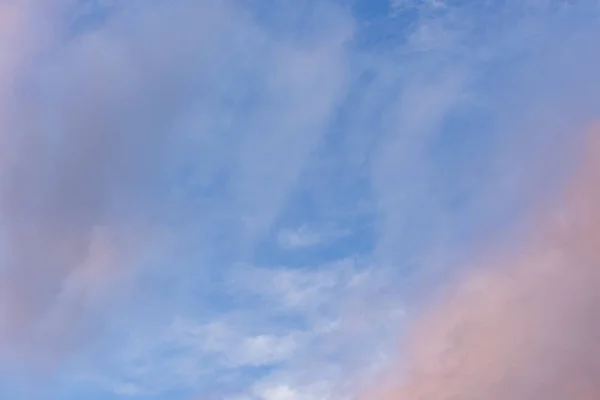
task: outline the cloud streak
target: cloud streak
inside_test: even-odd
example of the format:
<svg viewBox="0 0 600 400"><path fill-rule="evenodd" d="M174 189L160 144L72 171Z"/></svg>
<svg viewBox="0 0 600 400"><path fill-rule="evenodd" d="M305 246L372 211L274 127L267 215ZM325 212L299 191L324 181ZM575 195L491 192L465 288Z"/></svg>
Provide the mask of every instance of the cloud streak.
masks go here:
<svg viewBox="0 0 600 400"><path fill-rule="evenodd" d="M53 31L40 30L37 24L48 19L64 27L61 4L43 5L39 2L9 2L4 3L14 13L4 13L14 26L4 37L3 45L17 51L7 51L7 72L3 100L8 114L2 125L2 138L6 155L2 160L1 217L3 237L2 306L0 321L4 349L24 349L40 355L56 347L58 340L65 345L81 326L83 302L73 291L94 292L112 275L122 272L123 265L133 263L134 241L141 241L140 216L134 214L129 202L140 202L162 162L158 151L165 138L162 131L172 118L179 94L172 98L166 92L158 99L158 85L174 78L164 65L153 63L153 68L143 69L140 63L151 54L143 54L143 42L121 41L115 36L93 33L66 43L56 40L47 42ZM142 119L140 113L151 113Z"/></svg>
<svg viewBox="0 0 600 400"><path fill-rule="evenodd" d="M407 344L407 357L394 373L394 384L384 387L379 393L368 395L364 399L397 400L420 398L424 400L445 398L460 399L485 398L492 399L569 398L585 400L597 398L600 394L597 377L600 372L600 356L596 344L600 328L600 318L598 314L600 277L598 243L600 224L600 193L597 188L600 171L599 131L596 125L589 133L585 155L560 199L534 217L534 224L523 240L512 249L497 249L483 256L476 268L471 269L416 321Z"/></svg>
<svg viewBox="0 0 600 400"><path fill-rule="evenodd" d="M94 308L109 297L101 294L113 281L133 274L139 264L165 236L174 238L184 247L191 242L190 232L208 236L204 243L211 243L216 217L239 252L248 252L273 220L309 156L318 143L343 87L343 44L352 27L341 19L326 38L312 43L277 38L254 21L252 16L232 2L196 2L184 0L171 4L114 3L107 9L108 17L99 23L77 30L72 11L87 4L3 1L2 5L0 84L2 160L0 164L0 213L2 260L0 271L0 352L19 358L42 358L76 342ZM228 176L226 186L210 192L219 176ZM229 136L233 130L243 130L233 146ZM186 181L186 171L191 171L194 181ZM215 158L214 145L223 149ZM197 192L211 193L198 199Z"/></svg>
<svg viewBox="0 0 600 400"><path fill-rule="evenodd" d="M445 269L484 236L478 233L515 222L511 211L554 190L584 126L598 109L596 25L576 13L592 6L567 7L566 2L498 2L396 1L378 9L340 2L295 3L240 1L14 1L1 3L0 52L0 355L29 361L68 355L65 390L77 398L88 397L88 388L109 391L115 396L232 392L246 399L325 398L354 392L355 376L369 374L387 360L390 338L411 313L409 296L448 276ZM534 369L527 354L555 361L556 367L532 374L532 383L566 370L549 343L570 346L562 323L584 324L571 315L593 301L586 288L596 279L579 280L560 266L590 247L572 237L592 235L576 218L593 221L594 210L585 211L583 190L573 188L551 216L543 216L528 240L510 256L500 251L487 255L443 303L418 322L401 375L407 383L389 396L440 395L436 388L460 395L487 393L486 384L514 364L526 374ZM519 396L542 389L542 384L516 385L507 371L507 393ZM563 301L553 293L581 293L579 300ZM496 348L485 360L478 358L485 346ZM462 366L476 382L460 381ZM135 309L122 311L124 296ZM592 187L588 176L580 186Z"/></svg>

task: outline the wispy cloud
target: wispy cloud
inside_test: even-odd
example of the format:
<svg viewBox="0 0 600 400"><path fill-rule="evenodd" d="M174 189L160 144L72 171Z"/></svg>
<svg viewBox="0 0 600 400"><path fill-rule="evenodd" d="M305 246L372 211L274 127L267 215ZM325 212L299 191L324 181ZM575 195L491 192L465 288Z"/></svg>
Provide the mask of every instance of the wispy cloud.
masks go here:
<svg viewBox="0 0 600 400"><path fill-rule="evenodd" d="M60 398L81 398L100 391L109 398L140 396L183 398L194 395L259 400L348 398L389 360L402 323L415 314L414 302L438 284L488 236L516 223L566 180L581 130L598 111L597 5L592 2L471 2L431 1L354 2L156 1L8 1L0 5L0 257L0 353L26 364L55 354L60 365ZM441 320L472 311L475 321L497 303L477 293L475 305L449 304ZM497 272L481 272L491 291L512 299L511 286ZM427 347L429 327L424 327L424 342L413 345L420 373L421 348ZM519 272L527 283L534 272Z"/></svg>
<svg viewBox="0 0 600 400"><path fill-rule="evenodd" d="M285 250L291 250L314 246L331 244L331 242L349 235L353 232L349 230L330 228L324 227L320 229L316 227L312 228L306 225L303 225L295 229L283 229L278 232L277 237L278 244Z"/></svg>
<svg viewBox="0 0 600 400"><path fill-rule="evenodd" d="M195 154L189 153L177 161L176 147L197 144L197 137L212 137L219 142L228 140L218 127L226 118L242 125L226 129L243 129L246 133L222 156L235 155L236 163L224 166L224 172L232 177L227 212L247 223L235 227L237 239L250 244L269 223L320 136L335 103L343 73L341 46L347 33L342 30L309 47L277 39L256 25L236 5L213 2L200 4L184 1L169 5L116 4L108 21L64 41L57 37L47 45L43 31L31 32L49 13L38 3L7 2L5 15L6 79L4 102L11 115L3 124L3 145L2 214L6 266L2 273L6 286L2 326L22 339L64 299L64 286L86 271L99 228L118 238L113 254L142 252L127 247L132 241L147 247L149 238L139 239L149 227L167 223L173 209L187 204L172 204L170 183L184 172L181 168L199 168ZM200 116L211 113L210 126L194 125L180 133L171 131L190 111ZM103 258L97 270L130 268L135 259ZM264 80L269 79L253 89L248 85L229 90L232 81L243 79ZM27 48L31 34L34 44L45 44L43 52ZM259 95L248 109L237 104ZM182 183L178 190L202 190ZM202 220L201 212L195 212L194 220ZM199 147L198 155L211 150ZM22 45L28 53L18 56Z"/></svg>
<svg viewBox="0 0 600 400"><path fill-rule="evenodd" d="M365 398L380 399L436 399L442 396L528 399L532 397L594 399L600 390L595 378L598 372L599 356L593 345L599 325L595 309L598 304L598 281L596 241L598 227L596 178L598 174L598 129L593 129L590 134L590 151L586 151L585 161L577 170L560 201L540 211L533 220L533 226L512 250L498 249L482 256L483 262L467 272L465 277L426 313L416 324L408 342L407 357L391 379L396 382Z"/></svg>

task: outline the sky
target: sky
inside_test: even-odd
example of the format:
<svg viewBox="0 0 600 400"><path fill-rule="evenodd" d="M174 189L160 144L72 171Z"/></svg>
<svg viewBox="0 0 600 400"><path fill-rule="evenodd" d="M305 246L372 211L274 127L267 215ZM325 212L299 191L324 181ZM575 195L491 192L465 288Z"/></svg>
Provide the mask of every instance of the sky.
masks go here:
<svg viewBox="0 0 600 400"><path fill-rule="evenodd" d="M587 0L0 0L0 398L12 400L329 400L554 399L595 400L600 396L600 357L594 344L600 328L600 256L598 252L600 151L600 2Z"/></svg>

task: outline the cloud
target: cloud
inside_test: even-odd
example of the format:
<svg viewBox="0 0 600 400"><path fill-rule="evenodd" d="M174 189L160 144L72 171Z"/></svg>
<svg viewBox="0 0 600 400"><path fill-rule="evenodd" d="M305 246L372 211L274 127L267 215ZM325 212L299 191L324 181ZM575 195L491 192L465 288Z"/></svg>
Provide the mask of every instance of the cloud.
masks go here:
<svg viewBox="0 0 600 400"><path fill-rule="evenodd" d="M591 399L596 398L600 392L596 377L600 371L600 355L596 350L595 342L600 325L596 310L599 304L598 287L600 283L599 255L597 250L599 203L597 184L600 162L598 139L600 132L596 126L590 132L583 162L576 170L559 201L547 205L533 217L533 224L527 235L513 248L488 251L476 268L469 269L456 285L448 289L448 293L431 305L426 313L416 321L407 344L407 356L394 374L395 383L383 388L380 393L367 395L366 399L428 399L451 398L528 399L533 397Z"/></svg>
<svg viewBox="0 0 600 400"><path fill-rule="evenodd" d="M0 190L3 261L0 324L3 351L22 343L16 354L35 343L37 356L49 351L60 337L66 338L82 328L85 311L71 312L67 309L87 309L86 301L117 274L129 275L165 235L162 231L184 243L198 220L206 224L217 206L204 212L194 206L190 193L199 187L181 182L182 170L192 168L196 177L202 176L203 157L211 152L205 141L224 144L230 139L217 127L226 118L240 121L246 134L240 135L237 146L224 150L214 164L217 172L232 175L226 199L228 218L247 221L229 235L246 249L269 224L320 137L343 83L342 45L348 33L344 27L312 46L278 39L254 23L242 9L230 3L182 1L168 5L115 2L104 21L76 32L69 31L69 14L77 5L9 1L2 4L5 21L1 33L2 103L7 115L2 117L2 159ZM247 79L266 80L254 91L246 86L228 87L234 81ZM50 20L58 26L56 35L49 35L35 23ZM258 97L248 109L237 105L246 95ZM209 119L188 124L190 112ZM188 211L188 225L172 225ZM171 195L175 187L184 193L183 200ZM233 153L235 162L218 165ZM60 332L46 337L51 325Z"/></svg>
<svg viewBox="0 0 600 400"><path fill-rule="evenodd" d="M243 376L244 372L256 378L269 376L272 370L284 369L309 355L310 350L323 346L336 346L329 338L338 331L336 311L346 294L354 289L350 284L357 274L351 264L333 271L291 271L277 270L274 274L255 268L244 269L245 275L240 275L237 270L231 273L234 279L215 291L229 293L228 301L243 301L245 307L233 307L216 314L209 307L206 311L197 310L193 313L170 315L166 327L161 323L151 325L150 331L134 329L113 354L105 355L92 353L95 363L93 376L85 376L81 378L93 385L99 383L115 393L125 385L145 395L167 393L174 388L185 390L207 390L214 386L219 386L231 376L238 378L222 390L244 393L253 383ZM261 282L262 290L257 290L257 282Z"/></svg>
<svg viewBox="0 0 600 400"><path fill-rule="evenodd" d="M302 249L303 248L322 245L326 245L333 241L342 238L351 234L351 231L347 230L331 228L324 228L320 229L312 228L306 225L303 225L295 229L281 229L277 235L277 239L279 246L286 250Z"/></svg>
<svg viewBox="0 0 600 400"><path fill-rule="evenodd" d="M267 11L257 2L179 0L166 2L104 1L3 3L9 19L0 32L0 101L4 111L0 118L0 225L3 265L0 270L0 352L36 360L46 353L70 356L60 388L79 399L95 388L117 396L185 395L189 392L235 394L247 399L287 399L335 398L350 393L388 361L401 323L411 314L411 297L448 277L447 270L491 229L515 223L517 212L560 185L581 126L598 110L595 29L589 19L549 7L530 7L511 2L486 2L396 1L389 15L367 18L335 2L297 3L271 2ZM491 266L481 272L484 287L507 298L512 287ZM277 243L286 253L268 247L273 231ZM294 257L310 248L310 263ZM495 308L482 294L481 308ZM535 281L523 271L523 282Z"/></svg>
<svg viewBox="0 0 600 400"><path fill-rule="evenodd" d="M295 387L281 383L259 387L254 390L255 394L255 399L260 400L301 400L322 399L324 400L333 398L332 395L331 390L325 382L319 383L318 382L306 387Z"/></svg>
<svg viewBox="0 0 600 400"><path fill-rule="evenodd" d="M298 333L291 332L280 336L269 334L244 334L239 327L230 326L225 322L213 321L204 325L196 326L192 323L186 328L186 324L179 321L173 327L177 343L184 345L199 346L195 353L200 352L208 355L214 354L222 359L224 367L230 368L244 366L258 366L278 364L287 360L292 356L297 347L297 342L300 338Z"/></svg>
<svg viewBox="0 0 600 400"><path fill-rule="evenodd" d="M96 388L113 395L128 393L138 396L167 396L174 391L193 393L200 397L207 396L260 399L273 395L282 387L303 399L315 396L336 396L343 390L349 394L346 378L363 370L360 365L384 354L390 333L394 331L404 316L378 289L381 283L358 260L348 260L338 265L323 265L321 270L306 269L241 267L230 271L232 279L225 282L211 282L217 297L208 300L209 304L195 303L195 308L185 313L183 307L161 318L153 313L154 319L127 327L127 336L119 338L118 344L109 342L98 348L89 350L73 366L73 380L84 386ZM369 310L369 319L357 318L355 313L363 311L358 302L348 305L348 299L362 299L370 297L379 298L379 307ZM363 347L355 349L357 340L362 340Z"/></svg>
<svg viewBox="0 0 600 400"><path fill-rule="evenodd" d="M24 55L13 73L8 94L3 98L11 115L2 124L4 150L9 154L2 160L2 178L0 190L4 267L2 271L2 309L0 325L7 341L2 344L4 348L35 348L30 356L54 352L55 342L63 337L66 344L71 333L75 333L83 314L54 309L84 307L74 290L87 292L86 298L99 288L110 273L120 270L122 264L135 262L124 255L134 252L134 242L144 236L131 226L136 216L120 217L116 203L137 195L143 187L146 174L153 172L145 162L152 158L156 148L151 129L139 136L147 121L134 121L140 94L132 74L137 74L130 56L113 41L91 36L74 43L50 43L42 49L33 49ZM36 2L22 6L9 2L31 18L25 21L22 35L13 35L10 40L30 42L29 34L37 33L31 40L36 44L47 44L42 32L35 32L36 21L43 22L54 9L47 10ZM168 111L151 122L159 125L170 116ZM49 324L60 330L55 334L48 334ZM61 315L60 322L54 320L53 314ZM137 147L141 138L146 146Z"/></svg>

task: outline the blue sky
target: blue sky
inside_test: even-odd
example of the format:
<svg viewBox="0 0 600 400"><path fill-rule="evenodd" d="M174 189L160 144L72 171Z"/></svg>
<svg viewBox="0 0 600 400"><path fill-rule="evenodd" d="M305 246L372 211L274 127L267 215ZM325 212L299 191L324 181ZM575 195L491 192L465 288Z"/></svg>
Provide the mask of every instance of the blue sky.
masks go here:
<svg viewBox="0 0 600 400"><path fill-rule="evenodd" d="M396 344L423 300L491 240L510 241L523 216L549 197L568 174L580 128L599 114L598 3L594 1L306 0L127 0L6 0L0 4L0 145L0 215L2 262L0 269L0 397L8 399L137 399L316 400L353 398L370 379L398 357Z"/></svg>

